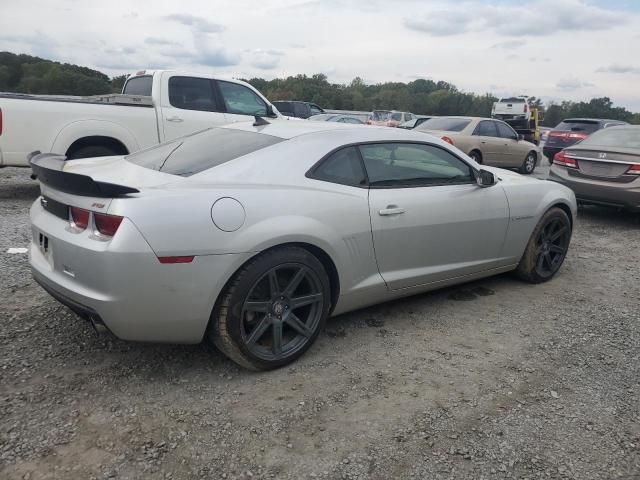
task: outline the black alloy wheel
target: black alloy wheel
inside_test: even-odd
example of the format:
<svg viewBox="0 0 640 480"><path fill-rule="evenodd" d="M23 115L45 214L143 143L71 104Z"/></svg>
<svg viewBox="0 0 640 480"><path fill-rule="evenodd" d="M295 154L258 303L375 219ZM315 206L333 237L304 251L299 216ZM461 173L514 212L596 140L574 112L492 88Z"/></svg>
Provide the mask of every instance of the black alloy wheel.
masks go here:
<svg viewBox="0 0 640 480"><path fill-rule="evenodd" d="M323 326L331 308L330 282L322 262L306 249L295 246L283 246L266 251L253 259L240 269L229 282L213 310L209 327L209 337L222 352L238 364L254 370L266 370L280 367L293 361L305 352L314 342Z"/></svg>
<svg viewBox="0 0 640 480"><path fill-rule="evenodd" d="M257 358L269 361L277 361L292 355L306 344L313 335L321 319L324 296L319 276L304 265L292 263L279 265L272 268L254 283L243 305L241 316L241 337L247 348Z"/></svg>
<svg viewBox="0 0 640 480"><path fill-rule="evenodd" d="M553 207L543 215L531 236L521 260L516 270L516 274L524 280L534 283L540 283L551 279L557 272L564 261L569 247L572 231L571 222L566 212L558 207Z"/></svg>

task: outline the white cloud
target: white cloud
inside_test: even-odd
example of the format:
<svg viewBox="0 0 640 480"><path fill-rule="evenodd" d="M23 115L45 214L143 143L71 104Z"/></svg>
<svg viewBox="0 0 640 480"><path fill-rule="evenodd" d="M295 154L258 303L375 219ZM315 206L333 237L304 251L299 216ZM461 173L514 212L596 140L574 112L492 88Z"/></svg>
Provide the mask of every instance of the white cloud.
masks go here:
<svg viewBox="0 0 640 480"><path fill-rule="evenodd" d="M394 0L284 0L229 2L225 0L182 0L179 6L170 2L156 2L151 10L146 0L104 3L70 0L34 0L10 4L11 22L4 22L0 34L0 49L98 68L111 76L149 68L171 68L211 72L221 75L272 78L285 75L325 73L332 82L349 83L356 75L372 83L410 79L416 75L456 85L461 90L483 93L489 90L572 100L587 100L593 96L609 96L618 104L640 106L635 70L640 66L634 61L639 47L640 15L637 10L608 7L603 0L573 0L483 0ZM33 25L52 25L58 28L34 31Z"/></svg>
<svg viewBox="0 0 640 480"><path fill-rule="evenodd" d="M628 65L618 64L613 64L607 67L601 67L596 70L597 73L603 73L624 74L640 74L640 67L636 67Z"/></svg>
<svg viewBox="0 0 640 480"><path fill-rule="evenodd" d="M556 87L561 90L566 91L570 91L577 90L585 88L596 87L593 83L575 78L565 78L557 82Z"/></svg>

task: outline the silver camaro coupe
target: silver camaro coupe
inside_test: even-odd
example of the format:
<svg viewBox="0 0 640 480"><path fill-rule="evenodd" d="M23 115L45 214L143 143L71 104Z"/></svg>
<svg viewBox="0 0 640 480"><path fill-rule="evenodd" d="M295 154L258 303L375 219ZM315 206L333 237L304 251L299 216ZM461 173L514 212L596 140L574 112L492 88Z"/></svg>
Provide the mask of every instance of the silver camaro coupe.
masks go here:
<svg viewBox="0 0 640 480"><path fill-rule="evenodd" d="M257 118L255 122L210 129L126 156L68 161L54 154L33 154L30 164L41 185L41 197L31 206L32 238L30 260L34 277L47 292L100 329L107 329L122 339L138 341L196 343L207 337L232 360L251 369L263 370L283 366L303 354L315 341L327 317L388 300L513 270L520 278L533 283L549 280L556 274L567 254L577 202L571 190L561 185L478 164L456 148L432 136L401 129L341 125L330 122L267 121Z"/></svg>

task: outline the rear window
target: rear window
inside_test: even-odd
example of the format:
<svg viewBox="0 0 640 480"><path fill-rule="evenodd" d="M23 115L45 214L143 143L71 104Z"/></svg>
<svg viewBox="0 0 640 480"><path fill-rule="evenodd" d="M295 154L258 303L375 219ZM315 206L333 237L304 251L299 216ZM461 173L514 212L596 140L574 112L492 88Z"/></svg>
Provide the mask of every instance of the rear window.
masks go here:
<svg viewBox="0 0 640 480"><path fill-rule="evenodd" d="M157 171L187 177L283 141L281 138L259 133L238 130L218 128L214 128L198 132L127 156L126 160L134 164Z"/></svg>
<svg viewBox="0 0 640 480"><path fill-rule="evenodd" d="M391 113L390 111L376 111L372 112L371 117L370 117L372 121L384 121L388 120Z"/></svg>
<svg viewBox="0 0 640 480"><path fill-rule="evenodd" d="M573 120L564 120L554 128L554 130L569 131L575 131L591 133L596 132L599 128L599 122L595 121Z"/></svg>
<svg viewBox="0 0 640 480"><path fill-rule="evenodd" d="M419 130L435 130L446 131L459 132L463 130L470 124L471 120L462 118L451 118L441 117L439 118L433 118L426 121L419 125Z"/></svg>
<svg viewBox="0 0 640 480"><path fill-rule="evenodd" d="M611 128L603 129L596 132L592 135L583 140L580 144L581 146L588 145L627 148L635 148L640 149L640 127L635 128L621 127L613 127Z"/></svg>
<svg viewBox="0 0 640 480"><path fill-rule="evenodd" d="M123 90L123 94L131 95L144 96L152 96L152 85L153 77L148 75L146 76L139 76L131 78L127 81L125 85Z"/></svg>
<svg viewBox="0 0 640 480"><path fill-rule="evenodd" d="M504 98L500 100L500 103L525 103L525 99L523 98L514 97L510 97L508 98Z"/></svg>

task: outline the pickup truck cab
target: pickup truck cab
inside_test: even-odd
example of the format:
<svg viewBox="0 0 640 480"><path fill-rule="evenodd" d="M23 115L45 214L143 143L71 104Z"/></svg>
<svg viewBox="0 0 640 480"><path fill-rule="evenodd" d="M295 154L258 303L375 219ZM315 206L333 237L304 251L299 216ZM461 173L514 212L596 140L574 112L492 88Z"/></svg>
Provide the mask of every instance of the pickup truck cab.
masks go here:
<svg viewBox="0 0 640 480"><path fill-rule="evenodd" d="M158 70L154 71L141 71L127 79L121 94L86 97L46 96L0 93L0 166L28 166L27 155L36 150L63 154L69 159L126 154L209 127L250 120L255 115L276 118L283 118L276 108L257 90L245 82L218 78L205 74L189 72Z"/></svg>

